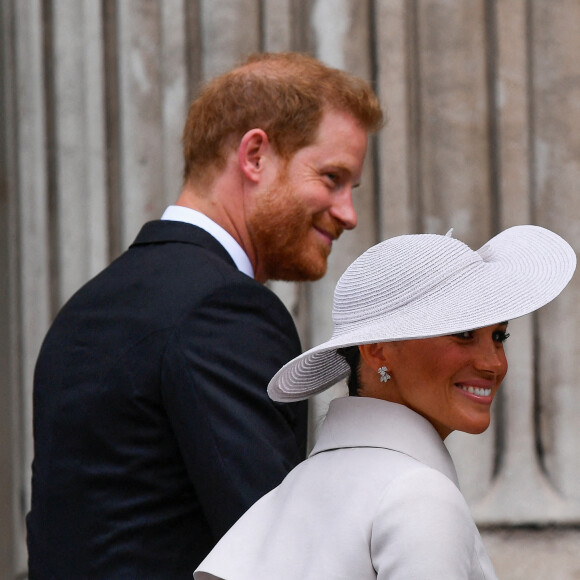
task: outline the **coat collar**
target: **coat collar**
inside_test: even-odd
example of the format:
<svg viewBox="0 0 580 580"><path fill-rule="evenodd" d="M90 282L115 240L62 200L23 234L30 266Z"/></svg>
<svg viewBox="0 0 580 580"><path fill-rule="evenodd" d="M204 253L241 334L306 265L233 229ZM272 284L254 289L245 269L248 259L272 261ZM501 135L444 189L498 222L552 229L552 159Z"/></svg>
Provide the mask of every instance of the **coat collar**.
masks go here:
<svg viewBox="0 0 580 580"><path fill-rule="evenodd" d="M456 471L449 452L435 429L425 418L403 405L366 397L341 397L332 401L318 439L310 455L340 448L363 447L385 448L403 453L441 472L459 487Z"/></svg>

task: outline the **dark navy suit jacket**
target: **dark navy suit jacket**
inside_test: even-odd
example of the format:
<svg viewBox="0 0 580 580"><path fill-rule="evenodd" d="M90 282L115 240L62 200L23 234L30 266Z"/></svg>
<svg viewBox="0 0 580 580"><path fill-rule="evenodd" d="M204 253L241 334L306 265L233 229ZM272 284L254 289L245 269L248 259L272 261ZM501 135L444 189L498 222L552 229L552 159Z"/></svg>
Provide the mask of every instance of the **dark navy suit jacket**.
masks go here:
<svg viewBox="0 0 580 580"><path fill-rule="evenodd" d="M270 378L283 364L300 353L300 344L290 313L269 289L237 270L227 251L211 236L196 226L179 222L157 221L146 224L130 249L76 293L58 314L44 341L36 366L34 390L34 451L31 510L27 517L30 579L191 578L194 569L222 535L251 504L276 485L304 456L306 441L306 405L277 405L268 399L265 388Z"/></svg>

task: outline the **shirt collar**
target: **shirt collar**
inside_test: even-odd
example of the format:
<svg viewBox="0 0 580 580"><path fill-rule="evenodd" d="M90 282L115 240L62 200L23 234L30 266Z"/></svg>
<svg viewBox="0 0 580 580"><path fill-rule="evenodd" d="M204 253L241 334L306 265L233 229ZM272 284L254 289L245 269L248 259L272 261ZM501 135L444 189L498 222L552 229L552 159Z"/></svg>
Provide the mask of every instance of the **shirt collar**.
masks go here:
<svg viewBox="0 0 580 580"><path fill-rule="evenodd" d="M403 453L416 459L422 463L440 471L459 487L456 471L450 455L441 438L433 426L423 417L406 406L368 397L341 397L332 400L324 423L311 455L338 448L361 447L375 447L389 449Z"/></svg>
<svg viewBox="0 0 580 580"><path fill-rule="evenodd" d="M171 205L166 209L161 218L162 220L179 221L189 223L198 227L209 233L224 247L231 257L239 270L250 277L254 278L254 271L251 263L246 253L234 238L223 228L204 214L196 210L182 206Z"/></svg>

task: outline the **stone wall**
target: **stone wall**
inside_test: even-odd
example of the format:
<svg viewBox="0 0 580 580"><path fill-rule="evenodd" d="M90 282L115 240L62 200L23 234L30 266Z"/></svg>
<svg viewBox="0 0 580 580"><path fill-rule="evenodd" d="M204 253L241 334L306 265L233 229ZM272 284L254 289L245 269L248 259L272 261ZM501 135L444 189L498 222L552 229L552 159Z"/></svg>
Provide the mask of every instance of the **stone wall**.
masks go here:
<svg viewBox="0 0 580 580"><path fill-rule="evenodd" d="M179 192L181 168L180 135L187 105L200 82L226 69L254 50L301 50L371 80L388 110L390 122L371 147L356 202L360 225L335 245L327 277L314 284L273 284L293 312L306 347L329 337L332 292L337 279L354 257L379 240L402 233L454 231L455 236L476 248L498 231L514 224L535 223L560 232L578 251L580 239L580 2L571 0L0 0L0 269L0 450L0 578L26 576L24 517L28 506L31 453L31 390L33 366L44 333L57 310L73 291L128 246L143 222L157 217ZM496 404L494 424L484 436L451 435L449 441L465 493L481 528L502 579L580 578L580 557L576 549L580 531L580 457L576 444L580 435L580 337L580 279L577 275L560 298L536 315L513 322L508 347L510 371ZM340 386L312 404L312 438L329 399L342 391Z"/></svg>

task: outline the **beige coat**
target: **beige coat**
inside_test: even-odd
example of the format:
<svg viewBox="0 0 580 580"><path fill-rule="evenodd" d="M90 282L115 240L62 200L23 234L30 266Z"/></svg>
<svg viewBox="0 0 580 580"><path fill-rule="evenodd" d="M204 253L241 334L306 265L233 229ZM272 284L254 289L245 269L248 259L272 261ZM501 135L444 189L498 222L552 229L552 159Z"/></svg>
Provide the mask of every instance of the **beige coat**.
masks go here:
<svg viewBox="0 0 580 580"><path fill-rule="evenodd" d="M256 503L234 526L201 564L193 577L198 580L388 580L493 580L496 576L465 501L457 486L457 477L451 457L436 431L427 420L404 406L370 398L346 397L332 401L318 441L309 458L293 470L279 486Z"/></svg>

